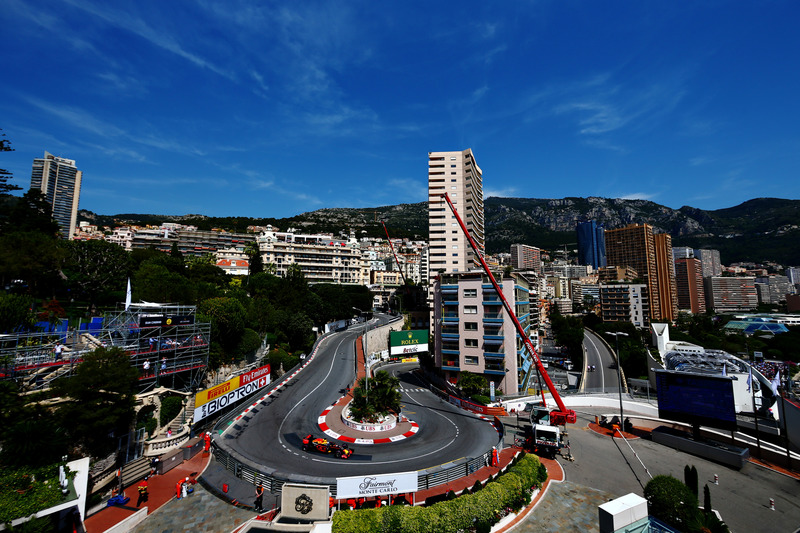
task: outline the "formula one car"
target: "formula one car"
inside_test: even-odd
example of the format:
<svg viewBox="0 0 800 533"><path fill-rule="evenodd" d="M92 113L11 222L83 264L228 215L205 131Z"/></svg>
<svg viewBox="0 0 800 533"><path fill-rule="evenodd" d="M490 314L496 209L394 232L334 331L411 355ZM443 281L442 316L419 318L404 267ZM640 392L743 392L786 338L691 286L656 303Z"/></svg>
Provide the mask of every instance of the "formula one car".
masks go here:
<svg viewBox="0 0 800 533"><path fill-rule="evenodd" d="M344 445L334 444L323 438L315 438L314 435L310 434L303 439L302 447L304 451L315 451L326 454L333 454L335 457L345 459L349 458L354 453L351 449Z"/></svg>

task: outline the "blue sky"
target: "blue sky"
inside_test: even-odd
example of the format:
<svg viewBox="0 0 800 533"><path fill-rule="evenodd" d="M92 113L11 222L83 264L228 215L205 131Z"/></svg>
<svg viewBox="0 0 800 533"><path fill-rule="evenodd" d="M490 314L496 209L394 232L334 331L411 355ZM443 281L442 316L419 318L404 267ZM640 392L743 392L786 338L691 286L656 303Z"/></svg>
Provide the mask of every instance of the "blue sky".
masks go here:
<svg viewBox="0 0 800 533"><path fill-rule="evenodd" d="M14 184L29 187L32 159L48 152L75 160L85 176L79 207L99 213L204 214L214 216L286 217L324 207L367 207L426 201L427 151L473 149L484 174L484 196L552 198L594 196L649 199L674 208L686 205L708 209L729 207L755 197L800 198L800 146L800 4L794 1L616 2L577 1L457 2L258 2L254 0L184 1L3 0L0 19L4 37L0 83L0 126L17 151L0 155L0 166L14 172Z"/></svg>

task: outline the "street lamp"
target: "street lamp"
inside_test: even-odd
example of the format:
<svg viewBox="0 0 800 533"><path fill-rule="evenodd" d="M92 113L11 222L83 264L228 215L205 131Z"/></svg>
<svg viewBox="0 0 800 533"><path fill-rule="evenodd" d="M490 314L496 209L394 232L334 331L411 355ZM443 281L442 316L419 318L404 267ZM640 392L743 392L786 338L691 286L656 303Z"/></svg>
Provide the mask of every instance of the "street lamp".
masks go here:
<svg viewBox="0 0 800 533"><path fill-rule="evenodd" d="M623 332L607 332L608 335L612 335L615 337L616 345L617 372L618 374L618 386L620 409L620 423L621 431L624 431L624 418L622 394L621 360L619 352L619 336L623 336L628 337L629 335Z"/></svg>

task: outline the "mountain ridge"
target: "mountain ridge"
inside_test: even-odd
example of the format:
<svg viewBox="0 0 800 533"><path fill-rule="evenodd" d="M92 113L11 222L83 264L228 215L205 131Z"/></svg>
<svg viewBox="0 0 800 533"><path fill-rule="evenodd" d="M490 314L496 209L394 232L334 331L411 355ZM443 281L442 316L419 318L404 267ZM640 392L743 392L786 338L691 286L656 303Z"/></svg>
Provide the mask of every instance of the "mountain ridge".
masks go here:
<svg viewBox="0 0 800 533"><path fill-rule="evenodd" d="M732 207L714 210L705 210L686 205L676 210L648 200L593 197L568 197L557 199L488 197L484 202L487 252L508 252L511 244L520 243L547 249L572 245L576 240L575 225L578 220L596 220L611 229L634 223L649 223L657 233L670 233L673 238L673 246L719 248L724 263L747 261L761 262L769 260L784 264L800 264L800 200L776 198L754 198ZM346 234L353 230L359 236L385 237L380 220L385 222L391 236L427 239L427 202L364 208L324 208L287 218L213 217L202 215L99 215L81 210L81 218L102 225L120 225L125 223L156 224L162 221L174 221L195 225L202 229L220 228L232 231L245 231L247 226L272 224L284 231L290 227L307 233L319 232Z"/></svg>

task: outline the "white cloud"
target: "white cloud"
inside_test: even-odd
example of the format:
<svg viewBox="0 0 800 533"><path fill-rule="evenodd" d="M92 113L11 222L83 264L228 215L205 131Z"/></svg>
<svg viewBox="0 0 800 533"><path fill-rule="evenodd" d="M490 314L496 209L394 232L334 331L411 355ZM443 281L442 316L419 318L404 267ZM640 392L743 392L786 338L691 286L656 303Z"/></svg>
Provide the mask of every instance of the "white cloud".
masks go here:
<svg viewBox="0 0 800 533"><path fill-rule="evenodd" d="M619 198L625 200L652 200L660 195L657 193L653 193L635 192L619 196Z"/></svg>
<svg viewBox="0 0 800 533"><path fill-rule="evenodd" d="M498 189L484 189L484 198L495 197L518 197L518 188L511 186L513 187L509 187Z"/></svg>

